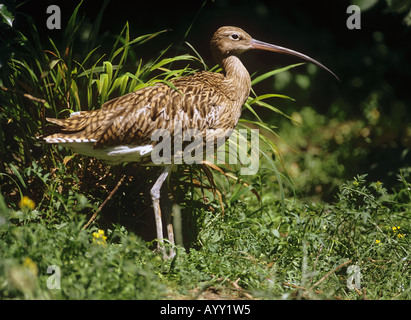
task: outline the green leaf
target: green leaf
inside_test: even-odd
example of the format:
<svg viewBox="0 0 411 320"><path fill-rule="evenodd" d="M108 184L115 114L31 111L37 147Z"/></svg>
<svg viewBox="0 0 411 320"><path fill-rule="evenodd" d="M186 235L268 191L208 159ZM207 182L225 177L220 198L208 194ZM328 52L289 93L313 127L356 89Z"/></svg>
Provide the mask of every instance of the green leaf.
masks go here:
<svg viewBox="0 0 411 320"><path fill-rule="evenodd" d="M14 17L5 4L0 4L0 16L1 20L0 22L8 24L11 28L13 25Z"/></svg>
<svg viewBox="0 0 411 320"><path fill-rule="evenodd" d="M120 77L116 79L115 79L108 94L109 95L115 90L120 87L119 92L120 97L121 95L125 94L125 92L129 78L127 75L124 75Z"/></svg>
<svg viewBox="0 0 411 320"><path fill-rule="evenodd" d="M100 103L102 104L106 101L107 101L108 83L108 75L106 74L101 74L100 76L99 87Z"/></svg>
<svg viewBox="0 0 411 320"><path fill-rule="evenodd" d="M239 197L251 190L255 188L251 185L246 186L238 184L235 189L230 199L230 203L232 204L239 199Z"/></svg>
<svg viewBox="0 0 411 320"><path fill-rule="evenodd" d="M28 188L27 187L20 173L19 173L17 168L11 163L9 163L9 166L11 170L12 170L16 177L17 177L24 188Z"/></svg>
<svg viewBox="0 0 411 320"><path fill-rule="evenodd" d="M207 70L208 69L206 63L205 63L203 58L201 56L190 43L186 42L185 43L186 45L190 47L198 58L199 60L203 65L204 70Z"/></svg>
<svg viewBox="0 0 411 320"><path fill-rule="evenodd" d="M291 119L291 117L284 113L280 110L279 109L274 107L269 104L262 101L255 101L255 104L262 106L277 113L282 115L283 116L288 117L286 118Z"/></svg>
<svg viewBox="0 0 411 320"><path fill-rule="evenodd" d="M155 71L153 70L159 69L165 65L169 64L176 61L186 60L189 61L195 60L197 59L193 56L188 54L183 54L185 55L180 55L175 57L169 58L165 58L151 67L150 66L150 71Z"/></svg>
<svg viewBox="0 0 411 320"><path fill-rule="evenodd" d="M264 80L281 72L283 72L301 65L305 64L306 63L299 63L291 65L282 68L270 71L259 76L252 80L251 84L254 85Z"/></svg>
<svg viewBox="0 0 411 320"><path fill-rule="evenodd" d="M279 94L263 94L265 95L261 95L251 100L249 103L251 105L256 102L259 101L270 98L281 98L290 100L294 101L296 100L288 96Z"/></svg>
<svg viewBox="0 0 411 320"><path fill-rule="evenodd" d="M174 84L168 81L164 80L155 80L152 82L158 83L156 82L160 82L163 83L167 85L176 91L180 94L183 95L175 86Z"/></svg>
<svg viewBox="0 0 411 320"><path fill-rule="evenodd" d="M70 47L71 50L71 48L70 44L71 44L73 40L77 30L80 26L80 22L76 21L78 11L83 1L80 1L80 2L74 10L67 24L67 26L64 32L65 46L66 47Z"/></svg>
<svg viewBox="0 0 411 320"><path fill-rule="evenodd" d="M106 74L107 72L108 78L108 84L110 84L112 80L113 72L113 65L108 61L104 61L103 64Z"/></svg>
<svg viewBox="0 0 411 320"><path fill-rule="evenodd" d="M4 215L5 217L10 211L10 209L8 208L6 203L1 193L0 194L0 216L4 219ZM0 220L0 230L2 230L2 229L6 223L5 224L5 220L4 220Z"/></svg>
<svg viewBox="0 0 411 320"><path fill-rule="evenodd" d="M263 121L254 110L250 105L249 103L245 103L244 105L246 109L247 109L259 120L257 121L263 122Z"/></svg>

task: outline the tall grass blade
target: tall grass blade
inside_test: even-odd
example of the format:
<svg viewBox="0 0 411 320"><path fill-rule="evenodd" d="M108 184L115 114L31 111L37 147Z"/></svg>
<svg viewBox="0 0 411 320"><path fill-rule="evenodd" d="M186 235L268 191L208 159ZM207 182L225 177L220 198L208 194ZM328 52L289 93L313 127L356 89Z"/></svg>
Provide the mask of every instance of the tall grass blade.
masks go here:
<svg viewBox="0 0 411 320"><path fill-rule="evenodd" d="M273 70L265 73L260 76L257 77L252 80L252 86L257 84L262 81L268 78L277 74L288 70L299 66L305 64L304 61L303 63L299 63L291 65L278 69Z"/></svg>

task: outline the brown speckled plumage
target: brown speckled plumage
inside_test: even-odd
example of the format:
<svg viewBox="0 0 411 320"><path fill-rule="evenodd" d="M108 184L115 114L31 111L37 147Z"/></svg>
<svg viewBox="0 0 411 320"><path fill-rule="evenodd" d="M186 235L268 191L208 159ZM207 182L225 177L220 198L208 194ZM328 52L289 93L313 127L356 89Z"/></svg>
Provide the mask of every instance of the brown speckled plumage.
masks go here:
<svg viewBox="0 0 411 320"><path fill-rule="evenodd" d="M154 130L161 128L172 130L173 120L180 120L185 128L196 128L203 131L209 128L234 128L239 118L234 116L240 112L243 101L236 103L228 97L226 93L222 91L224 78L221 74L206 72L201 72L192 76L180 78L172 81L176 89L164 84L159 84L133 92L105 103L100 110L81 112L67 119L47 119L60 127L58 132L46 137L49 141L55 138L70 139L82 139L97 140L94 144L95 148L109 145L130 144L144 144L151 143L150 138Z"/></svg>

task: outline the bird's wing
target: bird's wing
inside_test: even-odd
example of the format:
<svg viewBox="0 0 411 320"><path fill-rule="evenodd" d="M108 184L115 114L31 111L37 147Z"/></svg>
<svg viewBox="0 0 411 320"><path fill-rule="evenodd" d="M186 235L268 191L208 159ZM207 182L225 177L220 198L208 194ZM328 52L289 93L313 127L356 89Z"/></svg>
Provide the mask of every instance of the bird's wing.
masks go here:
<svg viewBox="0 0 411 320"><path fill-rule="evenodd" d="M100 110L78 112L66 119L46 119L58 126L56 132L43 138L52 142L61 142L65 139L77 142L94 142L94 147L113 146L122 144L143 145L151 143L151 137L155 129L166 129L172 134L174 129L175 121L179 122L184 129L193 128L203 132L207 129L220 127L219 121L227 106L227 99L220 89L223 76L215 73L202 72L192 76L179 78L173 81L174 87L161 83L151 87L147 87L106 102Z"/></svg>

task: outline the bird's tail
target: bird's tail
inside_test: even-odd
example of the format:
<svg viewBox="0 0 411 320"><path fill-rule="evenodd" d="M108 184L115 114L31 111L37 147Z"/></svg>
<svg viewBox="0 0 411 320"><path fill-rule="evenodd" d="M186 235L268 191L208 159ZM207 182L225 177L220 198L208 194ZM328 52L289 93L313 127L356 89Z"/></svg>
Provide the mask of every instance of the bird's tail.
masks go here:
<svg viewBox="0 0 411 320"><path fill-rule="evenodd" d="M96 142L98 139L95 134L100 125L96 118L99 111L84 111L72 113L69 118L65 119L46 118L46 120L55 125L44 127L44 134L38 137L39 140L48 143L61 143L84 142Z"/></svg>

